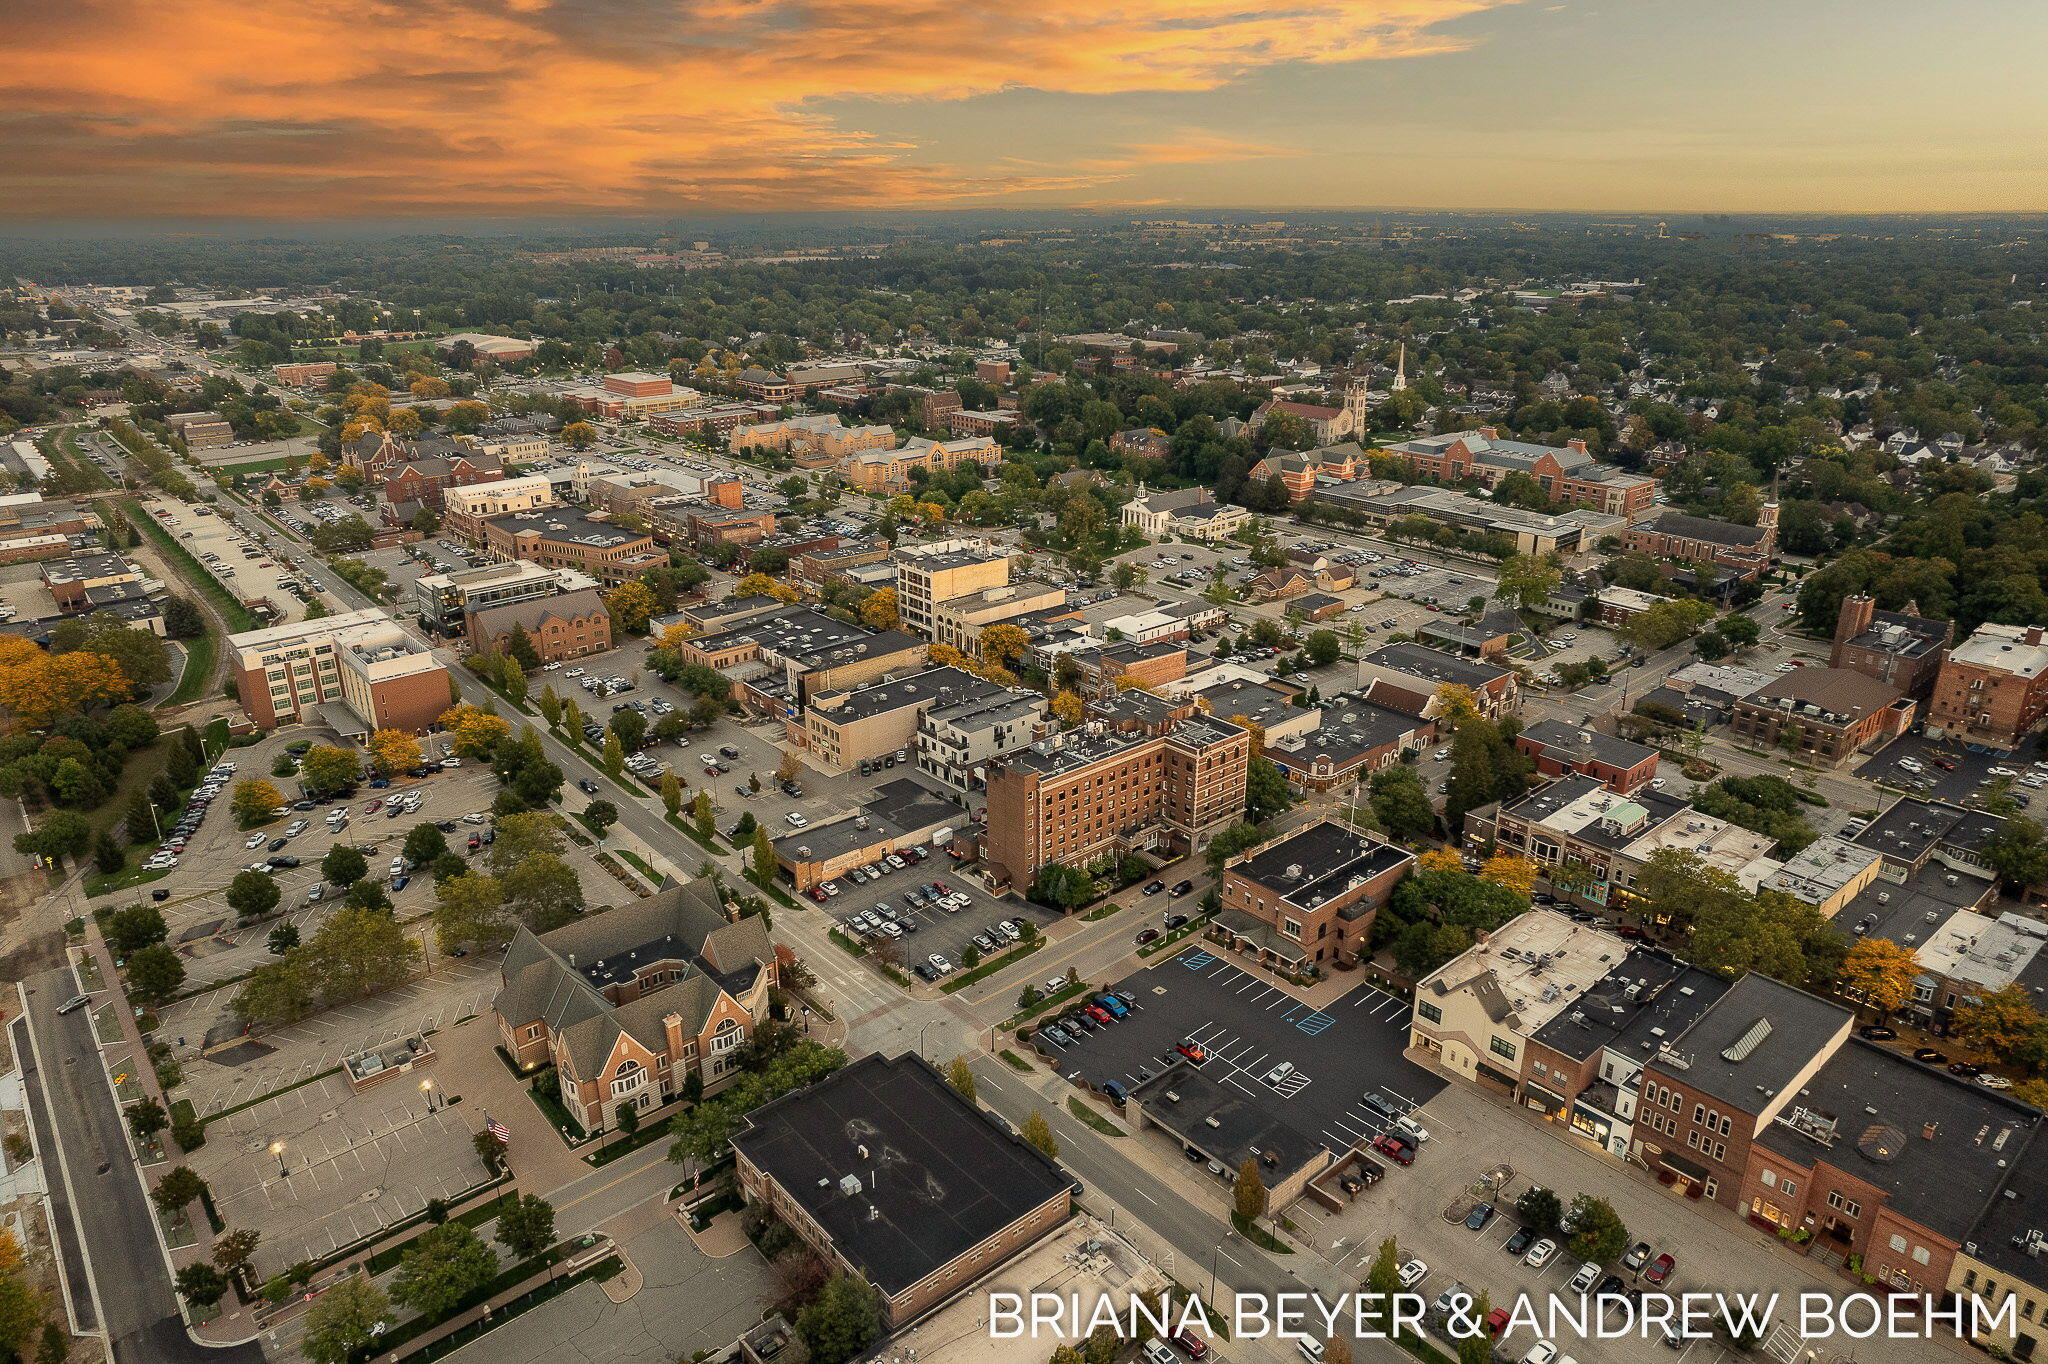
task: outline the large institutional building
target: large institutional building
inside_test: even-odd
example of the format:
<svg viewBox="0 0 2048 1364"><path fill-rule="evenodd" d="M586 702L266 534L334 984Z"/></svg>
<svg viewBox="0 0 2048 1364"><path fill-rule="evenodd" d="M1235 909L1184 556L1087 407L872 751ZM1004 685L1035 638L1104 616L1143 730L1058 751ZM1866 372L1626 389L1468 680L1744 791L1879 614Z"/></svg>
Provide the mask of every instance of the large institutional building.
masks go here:
<svg viewBox="0 0 2048 1364"><path fill-rule="evenodd" d="M450 706L448 671L380 609L368 609L230 635L233 674L243 709L262 728L307 720L309 712L345 733L367 729L425 730Z"/></svg>

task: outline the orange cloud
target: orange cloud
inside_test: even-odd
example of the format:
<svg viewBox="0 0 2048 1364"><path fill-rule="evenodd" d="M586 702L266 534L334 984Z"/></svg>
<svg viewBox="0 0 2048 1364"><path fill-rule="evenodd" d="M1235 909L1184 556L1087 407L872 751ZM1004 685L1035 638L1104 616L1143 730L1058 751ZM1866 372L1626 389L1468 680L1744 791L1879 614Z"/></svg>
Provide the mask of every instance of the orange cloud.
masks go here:
<svg viewBox="0 0 2048 1364"><path fill-rule="evenodd" d="M1261 13L1229 0L1043 0L1029 7L975 0L291 0L252 7L234 0L87 0L14 12L10 37L17 59L0 70L0 215L28 218L112 214L338 217L463 213L670 212L937 203L1112 182L1146 166L1291 154L1199 131L1055 167L1005 160L1005 147L990 147L978 170L942 165L818 112L822 101L954 101L1020 88L1076 95L1207 91L1268 65L1406 58L1458 49L1437 26L1510 0L1300 0Z"/></svg>

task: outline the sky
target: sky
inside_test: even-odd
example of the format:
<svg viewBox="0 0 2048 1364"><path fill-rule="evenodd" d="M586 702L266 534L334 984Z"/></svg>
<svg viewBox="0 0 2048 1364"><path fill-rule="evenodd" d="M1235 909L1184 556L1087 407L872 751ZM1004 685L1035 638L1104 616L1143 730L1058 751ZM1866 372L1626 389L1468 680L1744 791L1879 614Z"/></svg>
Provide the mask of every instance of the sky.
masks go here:
<svg viewBox="0 0 2048 1364"><path fill-rule="evenodd" d="M8 6L10 60L0 67L0 220L218 219L370 221L864 209L1062 207L1136 209L1388 207L1616 212L2022 212L2048 210L2048 88L2035 69L2048 44L2048 3L2033 0L820 0L96 0Z"/></svg>

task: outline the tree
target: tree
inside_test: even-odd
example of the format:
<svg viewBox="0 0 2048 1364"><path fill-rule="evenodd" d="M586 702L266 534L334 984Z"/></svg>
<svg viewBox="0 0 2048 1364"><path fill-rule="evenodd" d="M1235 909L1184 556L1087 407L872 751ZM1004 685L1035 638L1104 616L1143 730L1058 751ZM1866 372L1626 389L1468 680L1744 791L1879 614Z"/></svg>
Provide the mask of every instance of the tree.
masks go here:
<svg viewBox="0 0 2048 1364"><path fill-rule="evenodd" d="M858 611L862 624L879 632L898 628L900 621L898 596L895 588L879 588L869 593L861 601Z"/></svg>
<svg viewBox="0 0 2048 1364"><path fill-rule="evenodd" d="M517 1261L530 1260L547 1250L555 1241L555 1209L548 1200L531 1192L518 1196L500 1212L493 1237L509 1249ZM620 1113L633 1112L638 1110L624 1108Z"/></svg>
<svg viewBox="0 0 2048 1364"><path fill-rule="evenodd" d="M418 866L425 866L449 850L446 839L435 823L423 822L413 826L407 833L402 849L403 856Z"/></svg>
<svg viewBox="0 0 2048 1364"><path fill-rule="evenodd" d="M1038 1149L1048 1157L1056 1160L1059 1153L1059 1144L1042 1113L1034 1109L1024 1121L1020 1129L1020 1134L1027 1143Z"/></svg>
<svg viewBox="0 0 2048 1364"><path fill-rule="evenodd" d="M401 984L420 967L421 947L392 916L373 909L345 907L330 916L299 951L316 964L326 999L339 1001L369 994Z"/></svg>
<svg viewBox="0 0 2048 1364"><path fill-rule="evenodd" d="M1497 853L1486 861L1478 874L1483 879L1525 898L1533 892L1537 871L1535 864L1525 858L1505 853Z"/></svg>
<svg viewBox="0 0 2048 1364"><path fill-rule="evenodd" d="M635 751L642 747L647 734L647 720L641 713L630 709L615 712L607 728L618 737L623 750L627 752Z"/></svg>
<svg viewBox="0 0 2048 1364"><path fill-rule="evenodd" d="M1325 629L1309 632L1304 642L1304 648L1311 665L1318 667L1328 666L1338 661L1342 654L1341 642L1335 632Z"/></svg>
<svg viewBox="0 0 2048 1364"><path fill-rule="evenodd" d="M151 1192L152 1200L161 1212L168 1216L177 1216L187 1207L206 1193L207 1187L204 1180L188 1167L180 1165L166 1172Z"/></svg>
<svg viewBox="0 0 2048 1364"><path fill-rule="evenodd" d="M1005 623L999 623L983 628L977 641L981 658L1007 666L1019 659L1030 645L1030 638L1021 627Z"/></svg>
<svg viewBox="0 0 2048 1364"><path fill-rule="evenodd" d="M361 760L355 751L332 746L320 745L312 748L302 757L300 773L302 784L310 791L329 793L352 788L361 780Z"/></svg>
<svg viewBox="0 0 2048 1364"><path fill-rule="evenodd" d="M824 1284L814 1299L797 1313L795 1327L815 1364L842 1364L860 1354L879 1337L882 1331L879 1293L865 1280L855 1276L835 1275Z"/></svg>
<svg viewBox="0 0 2048 1364"><path fill-rule="evenodd" d="M266 913L277 905L281 897L279 887L271 876L261 872L244 870L232 879L224 897L227 904L243 919L251 919Z"/></svg>
<svg viewBox="0 0 2048 1364"><path fill-rule="evenodd" d="M1269 1192L1260 1175L1256 1158L1248 1156L1239 1167L1233 1190L1233 1206L1236 1219L1247 1224L1262 1216L1268 1207Z"/></svg>
<svg viewBox="0 0 2048 1364"><path fill-rule="evenodd" d="M1915 951L1885 938L1867 935L1857 940L1844 957L1840 974L1841 985L1852 997L1857 997L1881 1019L1904 1006L1912 999L1919 968Z"/></svg>
<svg viewBox="0 0 2048 1364"><path fill-rule="evenodd" d="M1390 838L1405 840L1419 839L1431 833L1436 825L1436 813L1421 778L1414 768L1403 764L1394 764L1374 774L1370 783L1370 805L1375 816Z"/></svg>
<svg viewBox="0 0 2048 1364"><path fill-rule="evenodd" d="M1085 706L1080 696L1070 690L1060 690L1053 697L1050 703L1050 710L1057 719L1069 726L1079 724L1085 716Z"/></svg>
<svg viewBox="0 0 2048 1364"><path fill-rule="evenodd" d="M645 631L657 607L655 595L645 583L634 580L622 584L606 598L614 626L619 630L631 634L639 634Z"/></svg>
<svg viewBox="0 0 2048 1364"><path fill-rule="evenodd" d="M373 732L367 742L372 764L379 773L390 776L417 768L422 762L423 755L420 745L413 736L403 731L388 729L381 729Z"/></svg>
<svg viewBox="0 0 2048 1364"><path fill-rule="evenodd" d="M511 727L505 719L487 710L461 703L440 714L439 721L451 735L453 752L460 757L476 760L490 760L500 744L510 737Z"/></svg>
<svg viewBox="0 0 2048 1364"><path fill-rule="evenodd" d="M167 927L160 911L153 905L138 904L108 915L101 926L103 935L116 957L126 957L141 949L164 941L167 935Z"/></svg>
<svg viewBox="0 0 2048 1364"><path fill-rule="evenodd" d="M54 1322L45 1322L35 1357L35 1364L65 1364L70 1351L70 1338L63 1327ZM5 1333L0 1331L0 1341L5 1339Z"/></svg>
<svg viewBox="0 0 2048 1364"><path fill-rule="evenodd" d="M2007 882L2020 887L2030 887L2048 880L2048 838L2039 822L2023 816L2015 816L2008 819L1981 844L1981 853L1986 863Z"/></svg>
<svg viewBox="0 0 2048 1364"><path fill-rule="evenodd" d="M367 861L363 854L351 845L336 843L322 858L320 866L324 879L330 884L337 886L348 886L363 878L368 873Z"/></svg>
<svg viewBox="0 0 2048 1364"><path fill-rule="evenodd" d="M976 1081L966 1056L958 1055L949 1063L948 1072L949 1083L972 1104L977 1100L977 1090Z"/></svg>
<svg viewBox="0 0 2048 1364"><path fill-rule="evenodd" d="M1262 823L1288 809L1293 803L1293 797L1285 777L1275 762L1257 754L1248 761L1247 771L1245 816L1247 820L1255 824Z"/></svg>
<svg viewBox="0 0 2048 1364"><path fill-rule="evenodd" d="M504 652L522 670L531 671L540 667L543 661L523 623L516 622L505 643Z"/></svg>
<svg viewBox="0 0 2048 1364"><path fill-rule="evenodd" d="M682 788L681 782L673 770L662 775L659 785L659 791L667 816L671 819L676 818L680 809ZM754 789L758 790L758 778Z"/></svg>
<svg viewBox="0 0 2048 1364"><path fill-rule="evenodd" d="M490 1282L499 1270L498 1254L464 1223L449 1222L433 1228L412 1241L391 1284L391 1298L429 1319L446 1314L469 1295Z"/></svg>
<svg viewBox="0 0 2048 1364"><path fill-rule="evenodd" d="M1492 1364L1495 1352L1493 1338L1486 1329L1474 1329L1471 1334L1457 1336L1456 1347L1458 1364ZM1475 1323L1483 1323L1491 1311L1489 1295L1481 1291L1474 1299L1471 1308L1471 1320Z"/></svg>
<svg viewBox="0 0 2048 1364"><path fill-rule="evenodd" d="M236 782L231 800L231 809L244 828L265 822L273 818L287 803L282 795L270 781L258 778Z"/></svg>
<svg viewBox="0 0 2048 1364"><path fill-rule="evenodd" d="M1561 1201L1554 1191L1540 1186L1528 1189L1516 1200L1515 1209L1518 1217L1539 1235L1548 1236L1558 1229L1563 1210Z"/></svg>
<svg viewBox="0 0 2048 1364"><path fill-rule="evenodd" d="M764 886L772 882L779 869L779 860L767 830L763 827L756 827L752 842L752 867L756 880ZM705 798L700 792L700 802Z"/></svg>
<svg viewBox="0 0 2048 1364"><path fill-rule="evenodd" d="M164 620L168 638L183 640L196 638L205 633L206 627L205 617L191 600L181 596L169 596L165 602Z"/></svg>
<svg viewBox="0 0 2048 1364"><path fill-rule="evenodd" d="M504 892L504 906L536 932L544 932L560 926L573 916L572 906L581 903L582 895L576 870L558 855L537 852L523 859L498 876Z"/></svg>
<svg viewBox="0 0 2048 1364"><path fill-rule="evenodd" d="M625 758L625 748L616 730L607 730L602 746L601 760L608 775L615 781L623 778Z"/></svg>
<svg viewBox="0 0 2048 1364"><path fill-rule="evenodd" d="M573 449L579 451L587 449L597 440L597 434L593 426L587 422L578 421L567 424L560 429L559 438Z"/></svg>
<svg viewBox="0 0 2048 1364"><path fill-rule="evenodd" d="M292 949L300 945L301 937L300 932L296 925L286 923L272 929L267 936L266 944L268 950L272 955L282 957Z"/></svg>
<svg viewBox="0 0 2048 1364"><path fill-rule="evenodd" d="M801 762L793 751L785 750L778 765L777 774L778 780L785 782L794 782L802 771Z"/></svg>
<svg viewBox="0 0 2048 1364"><path fill-rule="evenodd" d="M1954 1034L1972 1048L1989 1053L2002 1059L2010 1056L2029 1041L2042 1026L2043 1019L2033 1002L2031 991L2022 982L2014 981L1998 990L1956 1008L1952 1022Z"/></svg>
<svg viewBox="0 0 2048 1364"><path fill-rule="evenodd" d="M155 944L142 949L129 958L127 966L127 989L132 999L147 1006L158 1006L169 1002L184 981L186 972L182 960L167 946Z"/></svg>
<svg viewBox="0 0 2048 1364"><path fill-rule="evenodd" d="M1561 562L1555 554L1516 554L1503 562L1499 571L1495 597L1522 607L1534 607L1543 602L1558 585L1561 579Z"/></svg>
<svg viewBox="0 0 2048 1364"><path fill-rule="evenodd" d="M307 1310L302 1320L300 1350L314 1364L348 1364L353 1357L369 1348L377 1337L378 1328L392 1321L390 1297L365 1274L358 1272L323 1292Z"/></svg>
<svg viewBox="0 0 2048 1364"><path fill-rule="evenodd" d="M24 1275L11 1273L0 1277L0 1348L17 1356L31 1338L44 1326L47 1308L43 1294L33 1287Z"/></svg>
<svg viewBox="0 0 2048 1364"><path fill-rule="evenodd" d="M230 1286L228 1280L213 1265L203 1262L196 1262L179 1268L174 1277L174 1285L178 1293L194 1306L203 1309L212 1307L226 1295Z"/></svg>
<svg viewBox="0 0 2048 1364"><path fill-rule="evenodd" d="M239 1229L226 1233L217 1240L212 1251L213 1262L224 1271L234 1272L248 1263L261 1240L261 1233L253 1229Z"/></svg>
<svg viewBox="0 0 2048 1364"><path fill-rule="evenodd" d="M1258 826L1250 823L1240 823L1225 829L1212 839L1206 851L1206 859L1212 875L1220 877L1225 863L1231 858L1265 841L1266 835Z"/></svg>
<svg viewBox="0 0 2048 1364"><path fill-rule="evenodd" d="M437 905L433 913L437 944L442 953L500 943L509 936L510 925L505 909L503 884L492 876L470 873L438 882L436 886Z"/></svg>
<svg viewBox="0 0 2048 1364"><path fill-rule="evenodd" d="M1615 1209L1605 1199L1581 1193L1573 1199L1569 1219L1573 1228L1565 1243L1568 1250L1580 1260L1606 1264L1618 1259L1629 1245L1629 1233Z"/></svg>
<svg viewBox="0 0 2048 1364"><path fill-rule="evenodd" d="M1622 637L1644 653L1654 652L1677 643L1693 635L1713 614L1713 608L1704 602L1683 600L1668 600L1658 602L1632 617L1616 630Z"/></svg>
<svg viewBox="0 0 2048 1364"><path fill-rule="evenodd" d="M606 800L592 800L583 811L583 817L601 840L606 830L618 822L619 812L615 804Z"/></svg>

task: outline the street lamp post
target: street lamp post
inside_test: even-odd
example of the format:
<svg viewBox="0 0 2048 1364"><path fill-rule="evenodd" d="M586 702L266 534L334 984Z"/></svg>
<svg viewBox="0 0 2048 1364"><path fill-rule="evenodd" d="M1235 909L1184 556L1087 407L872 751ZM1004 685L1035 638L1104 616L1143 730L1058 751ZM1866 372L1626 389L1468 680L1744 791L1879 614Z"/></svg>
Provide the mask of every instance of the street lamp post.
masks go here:
<svg viewBox="0 0 2048 1364"><path fill-rule="evenodd" d="M271 1145L270 1150L278 1159L281 1178L289 1175L284 1155L285 1145L282 1141L274 1141Z"/></svg>
<svg viewBox="0 0 2048 1364"><path fill-rule="evenodd" d="M430 1078L425 1078L419 1083L426 1105L426 1109L429 1114L435 1112L434 1087L434 1081Z"/></svg>

